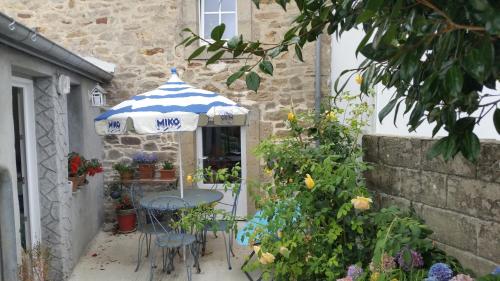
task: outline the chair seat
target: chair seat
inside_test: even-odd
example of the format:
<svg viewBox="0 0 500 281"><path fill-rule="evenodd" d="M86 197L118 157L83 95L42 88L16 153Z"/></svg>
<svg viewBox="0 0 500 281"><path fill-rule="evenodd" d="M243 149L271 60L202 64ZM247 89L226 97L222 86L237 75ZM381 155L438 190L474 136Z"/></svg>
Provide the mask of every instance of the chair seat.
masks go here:
<svg viewBox="0 0 500 281"><path fill-rule="evenodd" d="M156 242L160 247L169 248L177 248L183 246L187 246L195 242L197 238L193 235L184 233L171 233L167 234L165 233L161 233L163 234L159 234L158 233Z"/></svg>

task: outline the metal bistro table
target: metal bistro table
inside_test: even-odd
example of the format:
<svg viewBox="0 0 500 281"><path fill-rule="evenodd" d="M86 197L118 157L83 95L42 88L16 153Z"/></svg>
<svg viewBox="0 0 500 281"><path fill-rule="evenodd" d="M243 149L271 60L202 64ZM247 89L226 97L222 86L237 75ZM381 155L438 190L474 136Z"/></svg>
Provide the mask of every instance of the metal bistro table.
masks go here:
<svg viewBox="0 0 500 281"><path fill-rule="evenodd" d="M151 208L151 204L154 200L155 207L162 209L167 208L171 210L175 210L187 207L189 208L193 208L207 204L218 202L223 198L223 193L215 190L195 189L185 189L184 194L183 201L170 199L167 197L162 200L160 196L171 196L180 197L181 195L179 190L172 190L152 193L144 196L139 202L142 208L147 209ZM173 257L168 257L168 268L173 270ZM198 264L197 258L195 258L195 264ZM149 257L153 258L154 253ZM199 264L198 269L199 271Z"/></svg>
<svg viewBox="0 0 500 281"><path fill-rule="evenodd" d="M184 189L184 200L188 205L188 207L192 208L206 204L209 204L220 201L223 197L223 193L219 191L214 190L196 189ZM180 197L180 190L170 190L168 191L158 192L149 194L144 196L140 201L140 206L147 209L150 205L151 202L161 196L173 196ZM176 206L171 204L171 202L164 202L171 209L176 209L186 207L184 206ZM157 204L160 202L156 201L154 202ZM165 200L168 201L168 199Z"/></svg>

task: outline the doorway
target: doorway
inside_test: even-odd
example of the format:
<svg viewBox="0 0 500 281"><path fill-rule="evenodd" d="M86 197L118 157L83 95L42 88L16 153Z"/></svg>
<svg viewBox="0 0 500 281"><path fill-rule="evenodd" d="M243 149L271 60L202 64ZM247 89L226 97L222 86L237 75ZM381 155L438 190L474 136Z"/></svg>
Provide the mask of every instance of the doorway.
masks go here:
<svg viewBox="0 0 500 281"><path fill-rule="evenodd" d="M209 167L213 170L227 168L230 170L238 163L241 167L241 188L238 200L237 215L242 217L247 215L246 160L246 127L242 126L229 126L225 127L202 127L197 129L196 137L197 149L197 169L205 169ZM224 193L224 198L220 201L227 204L233 204L234 199L232 191L223 192L221 183L213 182L209 179L204 179L198 183L198 188L210 189L215 188ZM229 206L221 205L221 208L231 211Z"/></svg>
<svg viewBox="0 0 500 281"><path fill-rule="evenodd" d="M14 77L12 88L12 102L14 126L16 163L16 177L19 208L19 228L18 233L21 243L22 249L30 249L35 245L40 242L41 236L40 206L39 199L36 146L34 96L33 93L33 83L31 80Z"/></svg>

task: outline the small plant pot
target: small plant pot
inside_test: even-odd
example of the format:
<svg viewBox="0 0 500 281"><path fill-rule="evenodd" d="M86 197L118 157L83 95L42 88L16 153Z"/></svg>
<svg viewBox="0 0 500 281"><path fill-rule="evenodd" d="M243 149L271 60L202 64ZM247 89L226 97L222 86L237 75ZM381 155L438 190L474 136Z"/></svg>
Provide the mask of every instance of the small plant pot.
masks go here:
<svg viewBox="0 0 500 281"><path fill-rule="evenodd" d="M77 177L71 177L67 178L72 182L72 192L76 192L78 189L79 182L79 178Z"/></svg>
<svg viewBox="0 0 500 281"><path fill-rule="evenodd" d="M117 210L117 218L119 229L117 230L121 233L130 233L135 231L136 229L136 214L135 209L128 209L126 210Z"/></svg>
<svg viewBox="0 0 500 281"><path fill-rule="evenodd" d="M150 179L154 178L155 166L154 164L139 164L138 166L138 170L140 179Z"/></svg>
<svg viewBox="0 0 500 281"><path fill-rule="evenodd" d="M132 180L134 175L133 172L124 172L120 174L120 180L124 181L128 180Z"/></svg>
<svg viewBox="0 0 500 281"><path fill-rule="evenodd" d="M160 179L167 180L172 180L176 178L176 171L175 169L167 170L162 169L161 171L160 169Z"/></svg>
<svg viewBox="0 0 500 281"><path fill-rule="evenodd" d="M79 188L83 188L83 187L86 183L86 175L82 175L78 176L78 186Z"/></svg>

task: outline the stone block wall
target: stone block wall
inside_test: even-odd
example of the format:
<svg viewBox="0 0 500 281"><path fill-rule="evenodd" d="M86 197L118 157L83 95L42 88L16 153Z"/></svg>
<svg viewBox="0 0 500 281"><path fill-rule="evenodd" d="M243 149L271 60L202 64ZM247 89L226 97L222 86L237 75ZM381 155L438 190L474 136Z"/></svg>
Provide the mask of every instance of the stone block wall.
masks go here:
<svg viewBox="0 0 500 281"><path fill-rule="evenodd" d="M0 0L1 11L34 28L61 45L86 56L92 56L117 64L115 76L111 84L106 87L110 94L109 100L114 104L139 93L151 90L167 80L170 67L176 66L183 80L195 86L220 93L248 107L259 119L250 131L259 133L248 135L250 143L254 144L271 135L284 133L284 120L293 103L295 109L306 110L314 108L314 44L308 44L303 51L304 63L300 62L292 51L276 59L274 77L262 75L261 87L258 93L247 92L244 81L238 81L228 89L225 82L230 73L240 68L243 61L227 58L215 65L205 66L206 57L188 63L187 59L193 48L174 47L183 39L179 32L186 26L198 31L198 0L150 0L146 1L126 0L36 0ZM291 6L286 13L276 3L265 1L258 10L249 0L238 0L239 31L247 38L267 43L278 42L289 27L298 11ZM169 138L125 136L105 139L106 179L110 179L114 174L110 168L116 161L129 160L136 152L144 150L158 153L162 159L176 160L177 142ZM321 73L322 81L321 90L325 96L329 94L330 64L330 38L323 36ZM256 166L248 169L250 175L259 173ZM185 159L194 163L194 159Z"/></svg>
<svg viewBox="0 0 500 281"><path fill-rule="evenodd" d="M440 247L459 259L465 266L480 274L490 273L495 266L500 264L500 141L482 141L480 157L476 163L471 163L459 154L454 160L446 162L441 158L428 159L426 153L435 141L428 139L372 135L363 136L364 160L373 164L373 169L366 174L367 186L376 193L376 200L382 205L394 204L403 207L413 206L418 215L422 217L434 232L432 237Z"/></svg>

